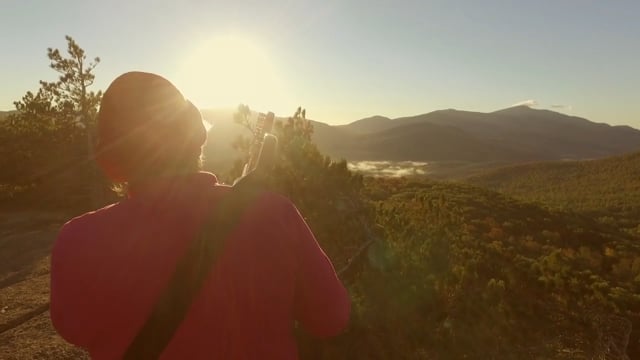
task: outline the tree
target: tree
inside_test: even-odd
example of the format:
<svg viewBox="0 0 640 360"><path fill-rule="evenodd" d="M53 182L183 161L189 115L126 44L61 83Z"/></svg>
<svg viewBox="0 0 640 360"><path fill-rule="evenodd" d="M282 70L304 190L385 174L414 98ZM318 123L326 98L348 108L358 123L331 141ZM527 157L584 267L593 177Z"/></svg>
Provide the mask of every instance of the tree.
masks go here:
<svg viewBox="0 0 640 360"><path fill-rule="evenodd" d="M83 125L88 135L89 143L89 149L92 149L91 136L95 126L95 119L97 112L97 108L100 102L102 95L102 90L96 93L92 91L88 91L88 87L94 84L95 77L93 71L100 61L100 57L95 57L92 62L87 62L87 57L84 50L78 45L74 39L67 35L65 38L67 42L67 48L68 58L63 57L58 49L47 48L47 55L51 62L50 67L60 74L58 80L54 82L39 81L43 89L51 92L54 96L54 102L63 108L71 111L77 115L77 121Z"/></svg>
<svg viewBox="0 0 640 360"><path fill-rule="evenodd" d="M284 118L276 118L272 131L278 137L278 154L276 163L269 180L273 190L286 196L293 201L302 213L317 239L332 261L340 276L352 293L356 293L357 281L367 269L370 255L369 246L376 237L371 235L378 230L373 224L373 209L361 195L364 186L362 176L351 172L348 168L345 160L334 160L322 154L313 142L313 123L306 118L306 111L299 106L291 116ZM345 351L341 344L354 336L353 333L319 344L298 332L299 338L299 350L303 359L313 354L314 358L328 359L349 357L349 352ZM246 105L240 105L234 117L237 124L253 132L255 115ZM237 149L243 152L245 162L250 142L246 137L235 142ZM241 173L243 161L239 161L235 166L230 177L232 180ZM336 352L340 352L340 357L336 356Z"/></svg>
<svg viewBox="0 0 640 360"><path fill-rule="evenodd" d="M94 70L101 60L97 57L88 62L86 53L71 36L65 36L67 43L67 49L64 55L59 49L47 48L47 55L51 62L49 66L59 74L57 81L39 81L40 87L35 93L30 91L25 94L22 99L14 102L16 112L9 117L1 132L3 136L11 140L4 150L2 166L9 170L0 182L23 185L46 184L43 190L61 194L66 196L72 193L86 195L86 184L99 184L95 167L91 161L96 117L102 93L89 90L95 79Z"/></svg>

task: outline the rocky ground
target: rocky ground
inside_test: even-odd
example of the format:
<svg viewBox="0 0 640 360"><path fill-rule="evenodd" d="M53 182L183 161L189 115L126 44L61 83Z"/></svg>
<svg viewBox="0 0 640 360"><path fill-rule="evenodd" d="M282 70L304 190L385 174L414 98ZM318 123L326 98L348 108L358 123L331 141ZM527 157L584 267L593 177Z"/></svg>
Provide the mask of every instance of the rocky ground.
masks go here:
<svg viewBox="0 0 640 360"><path fill-rule="evenodd" d="M1 212L0 217L0 359L89 359L84 352L68 344L57 335L51 324L48 308L49 294L49 275L50 253L56 235L60 227L70 216L61 213Z"/></svg>

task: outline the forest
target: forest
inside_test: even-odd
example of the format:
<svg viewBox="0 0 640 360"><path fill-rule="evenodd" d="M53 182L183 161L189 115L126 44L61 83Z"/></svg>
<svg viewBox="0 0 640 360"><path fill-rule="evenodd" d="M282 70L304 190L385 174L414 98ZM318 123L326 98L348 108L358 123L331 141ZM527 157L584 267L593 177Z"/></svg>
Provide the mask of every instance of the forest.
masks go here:
<svg viewBox="0 0 640 360"><path fill-rule="evenodd" d="M533 202L566 211L575 211L594 218L603 223L614 225L638 236L640 229L640 191L640 152L632 152L624 155L584 161L543 162L508 166L467 178L467 182L504 193L524 201Z"/></svg>
<svg viewBox="0 0 640 360"><path fill-rule="evenodd" d="M301 356L307 359L640 359L640 271L638 154L597 161L569 163L550 163L510 167L460 181L402 178L368 177L349 169L346 159L334 159L320 152L312 140L313 127L299 107L288 119L276 121L274 131L279 141L278 160L269 180L273 190L289 197L298 206L348 288L354 306L348 330L332 340L317 341L297 332ZM48 48L47 55L58 80L40 82L40 87L15 102L15 110L0 121L0 208L4 210L32 209L58 209L74 215L118 201L118 196L90 159L97 108L102 92L92 90L99 58L88 60L85 51L69 36L67 52ZM211 169L204 161L204 170L213 171L228 183L238 175L247 155L247 138L236 141L237 162L231 169ZM251 111L247 105L238 107L239 118Z"/></svg>

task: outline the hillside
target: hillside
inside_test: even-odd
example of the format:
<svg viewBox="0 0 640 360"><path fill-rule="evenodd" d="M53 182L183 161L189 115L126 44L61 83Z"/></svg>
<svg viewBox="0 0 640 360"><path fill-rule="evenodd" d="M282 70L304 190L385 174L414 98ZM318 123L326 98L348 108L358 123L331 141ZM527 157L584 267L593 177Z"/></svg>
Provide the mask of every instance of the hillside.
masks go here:
<svg viewBox="0 0 640 360"><path fill-rule="evenodd" d="M367 285L387 288L392 294L369 311L379 313L379 322L367 328L377 329L390 322L389 332L380 335L380 342L397 345L396 353L386 352L386 359L402 351L406 358L422 358L408 349L425 349L425 358L468 359L593 359L623 353L626 347L631 358L639 357L640 299L640 245L637 238L618 229L571 212L557 211L518 201L504 195L467 185L437 182L409 182L405 180L379 179L369 181L368 194L378 201L378 221L385 230L389 246L371 261L385 270Z"/></svg>
<svg viewBox="0 0 640 360"><path fill-rule="evenodd" d="M233 160L237 158L239 154L232 146L233 141L241 135L251 135L248 131L239 125L233 122L234 109L209 109L201 111L204 119L212 125L208 135L208 139L203 151L206 169L211 171L218 172L223 170L229 168Z"/></svg>
<svg viewBox="0 0 640 360"><path fill-rule="evenodd" d="M358 120L346 125L338 125L334 127L337 129L341 129L347 132L355 134L365 134L377 132L386 130L391 128L397 126L397 123L386 117L378 115Z"/></svg>
<svg viewBox="0 0 640 360"><path fill-rule="evenodd" d="M474 162L505 161L514 161L518 159L532 157L533 155L524 154L519 149L511 149L492 142L483 140L474 136L458 127L428 123L414 123L388 129L384 131L360 135L350 142L350 160L380 160L403 161L451 161Z"/></svg>
<svg viewBox="0 0 640 360"><path fill-rule="evenodd" d="M640 217L640 153L635 153L595 160L548 162L534 163L504 167L465 179L467 182L501 192L522 200L534 202L561 209L581 212L639 233Z"/></svg>

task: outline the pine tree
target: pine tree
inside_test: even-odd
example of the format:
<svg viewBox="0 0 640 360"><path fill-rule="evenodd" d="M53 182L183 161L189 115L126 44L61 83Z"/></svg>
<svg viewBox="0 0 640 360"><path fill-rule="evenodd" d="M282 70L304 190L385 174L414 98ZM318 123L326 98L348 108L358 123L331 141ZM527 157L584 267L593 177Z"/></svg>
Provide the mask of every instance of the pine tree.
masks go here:
<svg viewBox="0 0 640 360"><path fill-rule="evenodd" d="M87 196L86 187L96 189L95 184L100 184L95 167L91 160L96 116L102 93L89 90L95 79L94 70L101 60L97 57L89 61L85 52L71 36L64 36L67 43L66 55L58 49L47 48L47 56L51 62L50 67L59 74L56 81L39 81L40 87L36 92L29 91L19 100L14 102L16 110L3 125L2 137L9 140L2 150L3 159L1 164L6 170L0 182L24 186L42 186L42 192L54 192L64 196L70 194Z"/></svg>

